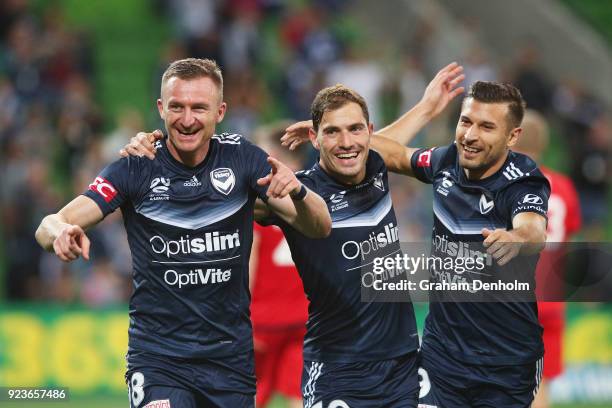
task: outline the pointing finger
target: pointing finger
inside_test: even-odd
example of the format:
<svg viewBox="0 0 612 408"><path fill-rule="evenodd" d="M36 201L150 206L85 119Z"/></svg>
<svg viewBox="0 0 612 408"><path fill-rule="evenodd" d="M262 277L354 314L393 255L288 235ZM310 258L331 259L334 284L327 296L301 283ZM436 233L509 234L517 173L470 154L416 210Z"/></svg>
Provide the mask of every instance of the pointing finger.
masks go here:
<svg viewBox="0 0 612 408"><path fill-rule="evenodd" d="M262 186L268 185L270 182L272 178L272 173L271 173L266 176L258 179L257 181L257 185Z"/></svg>
<svg viewBox="0 0 612 408"><path fill-rule="evenodd" d="M278 171L281 166L282 165L280 161L271 156L268 156L267 160L270 165L271 165L272 169L272 173L274 174Z"/></svg>

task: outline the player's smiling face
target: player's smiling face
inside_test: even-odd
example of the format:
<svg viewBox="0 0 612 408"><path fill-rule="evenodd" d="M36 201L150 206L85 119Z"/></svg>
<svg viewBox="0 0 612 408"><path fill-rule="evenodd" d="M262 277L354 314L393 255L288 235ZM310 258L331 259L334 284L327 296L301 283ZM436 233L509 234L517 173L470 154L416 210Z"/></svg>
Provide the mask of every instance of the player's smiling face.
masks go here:
<svg viewBox="0 0 612 408"><path fill-rule="evenodd" d="M161 98L157 102L159 113L165 124L169 137L169 150L176 158L190 165L194 165L203 160L208 150L209 142L215 131L216 125L223 119L226 109L226 105L221 99L220 91L216 84L209 77L203 77L192 79L181 79L177 77L170 77L162 87Z"/></svg>
<svg viewBox="0 0 612 408"><path fill-rule="evenodd" d="M469 179L482 179L495 173L505 162L509 148L516 143L522 128L511 128L508 119L508 103L488 103L480 102L471 98L466 98L463 103L460 117L456 129L456 136L455 140L459 155L459 164L465 171Z"/></svg>
<svg viewBox="0 0 612 408"><path fill-rule="evenodd" d="M320 150L320 165L326 172L339 181L345 184L352 185L362 182L365 177L366 169L365 165L369 150L370 139L373 128L372 124L368 124L361 108L357 103L349 102L334 110L325 111L321 119L317 133L311 132L311 140L316 149Z"/></svg>

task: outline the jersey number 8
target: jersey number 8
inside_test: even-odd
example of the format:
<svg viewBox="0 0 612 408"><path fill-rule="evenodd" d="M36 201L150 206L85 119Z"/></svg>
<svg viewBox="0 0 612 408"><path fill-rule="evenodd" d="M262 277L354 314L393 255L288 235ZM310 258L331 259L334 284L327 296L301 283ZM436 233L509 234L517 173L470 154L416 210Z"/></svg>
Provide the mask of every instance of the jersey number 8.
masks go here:
<svg viewBox="0 0 612 408"><path fill-rule="evenodd" d="M129 394L129 398L131 403L134 407L138 407L143 400L145 396L144 391L144 375L139 372L134 372L132 375L128 384Z"/></svg>

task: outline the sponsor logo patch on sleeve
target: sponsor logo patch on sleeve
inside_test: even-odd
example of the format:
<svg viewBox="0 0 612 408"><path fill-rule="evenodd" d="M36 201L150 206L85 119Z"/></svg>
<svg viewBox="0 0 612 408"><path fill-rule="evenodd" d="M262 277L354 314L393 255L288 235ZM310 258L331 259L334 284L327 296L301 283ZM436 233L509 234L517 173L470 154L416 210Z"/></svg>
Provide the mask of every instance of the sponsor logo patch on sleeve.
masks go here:
<svg viewBox="0 0 612 408"><path fill-rule="evenodd" d="M107 180L99 176L95 178L94 182L89 185L89 190L97 193L101 195L105 201L105 202L109 203L116 195L117 191L111 183Z"/></svg>
<svg viewBox="0 0 612 408"><path fill-rule="evenodd" d="M430 167L431 165L431 156L433 149L434 148L424 151L419 154L417 161L417 167Z"/></svg>
<svg viewBox="0 0 612 408"><path fill-rule="evenodd" d="M157 400L149 402L149 403L142 407L143 408L171 408L170 402L167 398L166 400Z"/></svg>

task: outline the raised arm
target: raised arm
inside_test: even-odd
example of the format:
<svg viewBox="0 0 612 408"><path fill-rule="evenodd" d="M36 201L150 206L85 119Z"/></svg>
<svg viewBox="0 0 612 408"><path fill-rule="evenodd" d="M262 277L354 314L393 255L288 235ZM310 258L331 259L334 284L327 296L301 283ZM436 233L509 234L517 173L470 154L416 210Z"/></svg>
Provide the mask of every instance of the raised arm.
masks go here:
<svg viewBox="0 0 612 408"><path fill-rule="evenodd" d="M454 62L440 70L427 87L422 98L419 103L391 124L375 132L371 140L371 147L380 153L388 169L393 172L413 176L410 160L416 148L406 147L421 129L445 109L449 102L464 91L464 87L458 87L459 83L466 77L463 73L463 67ZM312 126L312 121L302 121L289 126L281 139L282 144L292 150L309 140L308 131Z"/></svg>
<svg viewBox="0 0 612 408"><path fill-rule="evenodd" d="M325 202L319 195L313 192L299 182L294 173L285 165L272 157L268 157L268 161L272 167L272 171L266 176L256 181L260 186L268 185L267 196L267 206L283 220L309 238L323 238L328 236L331 231L331 218Z"/></svg>
<svg viewBox="0 0 612 408"><path fill-rule="evenodd" d="M464 87L458 87L459 83L466 77L463 73L463 67L454 62L440 70L427 87L421 100L414 107L388 126L376 132L371 142L372 148L381 154L388 169L393 172L413 176L411 165L411 157L418 148L406 147L421 129L444 110L449 102L464 91Z"/></svg>
<svg viewBox="0 0 612 408"><path fill-rule="evenodd" d="M435 117L440 114L453 99L464 91L464 87L457 87L465 77L463 73L463 67L454 62L441 69L431 81L424 92L422 99L411 109L391 124L375 132L377 135L381 135L392 139L403 145L409 144L418 132Z"/></svg>
<svg viewBox="0 0 612 408"><path fill-rule="evenodd" d="M103 218L103 214L99 207L91 198L84 196L78 196L59 211L58 213L49 215L44 218L38 228L35 235L37 242L48 252L54 251L59 258L64 261L71 261L76 259L80 256L87 260L89 259L89 249L90 243L84 231L86 229L100 222Z"/></svg>

